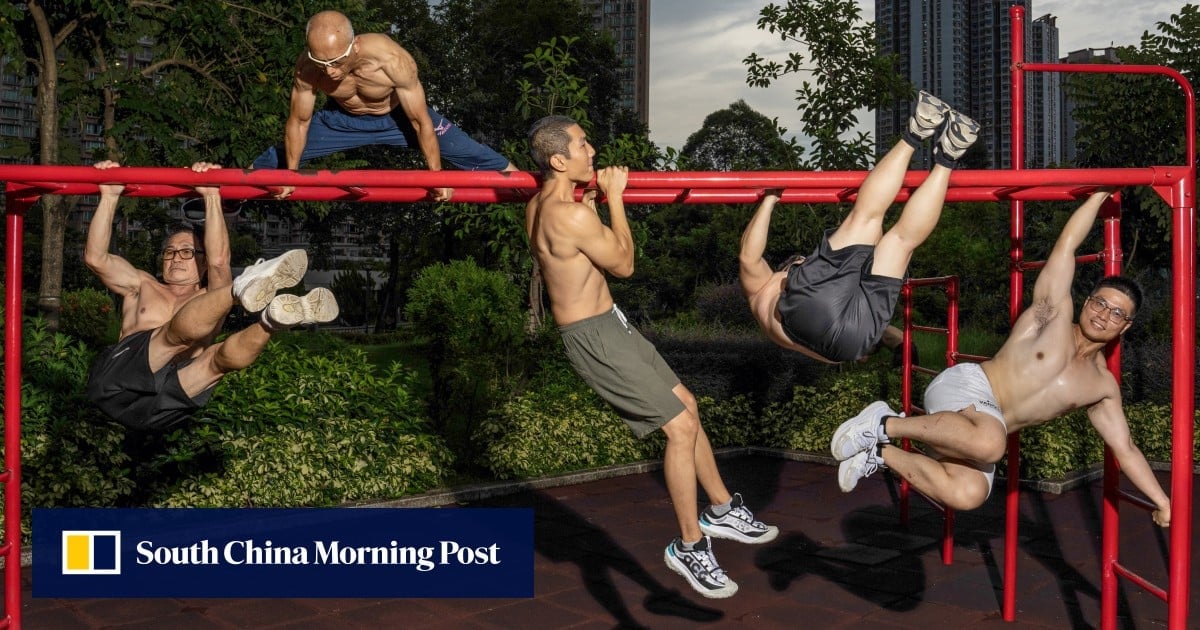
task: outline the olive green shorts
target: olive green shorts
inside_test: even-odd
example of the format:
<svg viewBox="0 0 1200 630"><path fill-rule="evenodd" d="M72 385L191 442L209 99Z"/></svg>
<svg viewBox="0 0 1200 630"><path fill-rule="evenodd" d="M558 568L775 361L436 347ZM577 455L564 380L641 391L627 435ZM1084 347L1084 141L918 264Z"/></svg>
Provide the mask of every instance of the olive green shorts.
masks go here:
<svg viewBox="0 0 1200 630"><path fill-rule="evenodd" d="M580 377L620 414L637 438L643 438L683 412L686 407L672 389L681 382L652 344L627 322L620 310L614 304L613 311L559 327L569 361Z"/></svg>

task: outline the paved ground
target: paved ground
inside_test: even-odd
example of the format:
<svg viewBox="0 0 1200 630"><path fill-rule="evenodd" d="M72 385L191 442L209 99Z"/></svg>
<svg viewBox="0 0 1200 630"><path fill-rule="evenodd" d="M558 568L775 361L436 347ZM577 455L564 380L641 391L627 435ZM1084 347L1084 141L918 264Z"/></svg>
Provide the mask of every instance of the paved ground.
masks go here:
<svg viewBox="0 0 1200 630"><path fill-rule="evenodd" d="M525 600L419 599L334 599L270 600L158 599L58 600L29 598L29 569L25 569L24 627L33 629L130 628L649 628L742 627L765 628L1096 628L1100 624L1099 481L1061 495L1023 493L1016 624L1003 623L1000 612L1003 507L997 495L979 510L958 515L954 564L943 565L940 552L941 515L920 501L914 501L913 520L907 532L899 524L894 484L881 474L863 481L852 495L839 493L832 466L750 455L720 462L730 490L740 491L757 515L782 529L779 539L760 547L719 540L714 548L721 564L742 590L730 600L703 600L662 563L662 550L675 533L661 473L653 471L475 501L469 505L534 507L536 516L535 598ZM1165 587L1167 539L1143 511L1126 506L1122 526L1122 563ZM1127 582L1121 587L1119 628L1166 628L1167 604ZM1200 628L1200 595L1191 590L1188 628ZM1200 545L1193 545L1193 567L1200 558Z"/></svg>

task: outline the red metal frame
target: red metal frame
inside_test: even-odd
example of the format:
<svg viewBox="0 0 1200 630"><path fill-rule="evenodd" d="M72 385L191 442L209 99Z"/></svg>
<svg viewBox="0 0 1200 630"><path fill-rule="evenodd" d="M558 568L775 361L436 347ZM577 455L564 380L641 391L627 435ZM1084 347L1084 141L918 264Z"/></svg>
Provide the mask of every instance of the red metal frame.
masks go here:
<svg viewBox="0 0 1200 630"><path fill-rule="evenodd" d="M1196 181L1194 93L1188 81L1178 71L1155 66L1023 63L1023 6L1011 8L1013 65L1013 169L1006 171L957 171L951 176L947 202L1006 201L1013 203L1011 305L1014 318L1020 307L1023 221L1021 203L1028 200L1075 201L1099 186L1150 186L1172 207L1173 322L1172 453L1171 494L1173 500L1168 589L1151 590L1168 600L1168 625L1172 630L1186 627L1191 544L1192 440L1195 347ZM123 168L101 171L85 166L3 166L0 171L7 192L5 356L21 357L21 256L25 213L42 194L96 195L99 182L127 183L126 195L159 197L190 196L196 184L222 185L222 196L232 199L267 199L281 186L296 186L292 201L429 202L431 188L453 186L455 202L478 203L526 200L539 182L530 173L394 171L249 171L226 169L199 174L183 168ZM1027 71L1160 74L1175 80L1186 94L1187 165L1121 169L1023 170L1023 73ZM764 188L784 188L783 202L834 203L853 200L866 172L653 172L631 173L624 200L631 203L756 203ZM20 361L5 361L5 470L0 472L5 488L5 515L20 515ZM1128 577L1138 585L1146 584L1115 561L1117 501L1115 465L1106 475L1102 604L1103 628L1115 628L1116 576ZM20 517L6 519L3 545L6 618L0 624L20 628ZM1006 533L1004 618L1012 621L1015 607L1008 580L1016 576L1016 450L1010 450L1008 521L1013 534ZM902 201L926 178L926 172L909 172L897 200ZM1106 221L1106 245L1116 230ZM1119 266L1119 258L1111 256L1105 262Z"/></svg>
<svg viewBox="0 0 1200 630"><path fill-rule="evenodd" d="M1186 628L1190 579L1194 400L1196 260L1195 238L1196 222L1196 129L1194 93L1189 81L1177 70L1156 66L1133 65L1024 63L1024 6L1010 8L1011 59L1012 173L1023 169L1024 129L1024 72L1057 72L1162 75L1174 80L1185 94L1185 163L1179 183L1170 187L1151 185L1172 209L1172 293L1174 330L1172 366L1172 453L1171 476L1172 522L1169 534L1168 587L1163 590L1121 566L1118 561L1119 541L1118 506L1121 499L1151 510L1144 500L1130 498L1119 490L1119 470L1114 458L1106 448L1102 551L1101 625L1106 630L1116 627L1118 575L1168 601L1168 627L1173 630ZM1010 438L1003 617L1011 622L1015 617L1015 589L1018 505L1016 484L1018 461L1016 434ZM1105 274L1120 273L1119 208L1111 201L1105 209ZM1023 234L1020 201L1012 201L1013 227L1012 317L1019 312L1021 295L1020 242ZM1119 354L1115 350L1109 353L1109 368L1119 378Z"/></svg>

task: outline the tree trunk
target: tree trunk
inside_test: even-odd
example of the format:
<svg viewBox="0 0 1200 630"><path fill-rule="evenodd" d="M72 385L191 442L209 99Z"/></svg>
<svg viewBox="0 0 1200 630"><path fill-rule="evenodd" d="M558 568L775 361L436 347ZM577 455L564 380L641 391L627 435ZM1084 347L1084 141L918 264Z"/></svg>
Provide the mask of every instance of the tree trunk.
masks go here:
<svg viewBox="0 0 1200 630"><path fill-rule="evenodd" d="M53 165L59 162L59 114L57 100L57 47L46 16L39 3L32 0L26 3L37 29L41 70L39 74L37 104L39 125L40 163L44 165ZM38 302L38 307L50 330L57 331L61 309L61 297L63 266L63 248L67 206L60 195L45 195L41 201L44 219L43 226L42 263Z"/></svg>

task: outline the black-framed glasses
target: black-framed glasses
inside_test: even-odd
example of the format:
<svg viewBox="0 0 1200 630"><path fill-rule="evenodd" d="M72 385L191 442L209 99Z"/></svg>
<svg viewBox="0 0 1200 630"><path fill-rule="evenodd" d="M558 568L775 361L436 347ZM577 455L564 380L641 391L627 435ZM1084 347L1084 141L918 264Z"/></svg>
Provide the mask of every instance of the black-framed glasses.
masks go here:
<svg viewBox="0 0 1200 630"><path fill-rule="evenodd" d="M338 67L351 53L352 48L354 44L354 38L352 38L349 45L343 54L329 60L325 60L319 59L313 56L310 49L307 53L310 60L326 68Z"/></svg>
<svg viewBox="0 0 1200 630"><path fill-rule="evenodd" d="M1096 295L1092 295L1087 298L1090 310L1097 313L1102 313L1107 312L1107 319L1114 324L1119 324L1133 320L1123 309L1111 305L1104 299Z"/></svg>
<svg viewBox="0 0 1200 630"><path fill-rule="evenodd" d="M199 250L191 248L182 248L178 249L172 248L167 248L162 251L162 258L164 261L171 260L177 256L183 260L190 260L197 254L203 254L205 250Z"/></svg>

